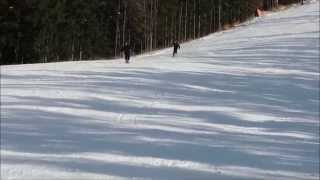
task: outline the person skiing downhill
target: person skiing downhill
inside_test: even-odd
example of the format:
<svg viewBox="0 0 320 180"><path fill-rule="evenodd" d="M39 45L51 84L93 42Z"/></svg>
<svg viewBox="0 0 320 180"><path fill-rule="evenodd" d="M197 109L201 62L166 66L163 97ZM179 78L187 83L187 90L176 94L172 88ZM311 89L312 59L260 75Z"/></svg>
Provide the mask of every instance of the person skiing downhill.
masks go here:
<svg viewBox="0 0 320 180"><path fill-rule="evenodd" d="M127 42L125 42L125 45L121 48L121 52L124 52L125 58L125 62L128 63L129 63L130 60L131 48L130 44Z"/></svg>
<svg viewBox="0 0 320 180"><path fill-rule="evenodd" d="M174 48L173 52L173 56L174 58L177 53L178 49L180 49L180 46L178 42L176 40L173 44L173 48Z"/></svg>

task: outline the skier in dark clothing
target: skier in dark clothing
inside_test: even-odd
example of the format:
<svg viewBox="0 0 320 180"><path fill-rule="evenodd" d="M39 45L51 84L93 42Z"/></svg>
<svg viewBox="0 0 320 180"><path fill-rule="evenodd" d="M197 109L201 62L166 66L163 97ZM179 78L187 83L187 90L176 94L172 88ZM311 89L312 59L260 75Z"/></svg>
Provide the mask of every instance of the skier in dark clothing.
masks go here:
<svg viewBox="0 0 320 180"><path fill-rule="evenodd" d="M177 53L178 49L180 49L180 46L178 42L176 40L173 44L173 49L174 47L173 54L173 58Z"/></svg>
<svg viewBox="0 0 320 180"><path fill-rule="evenodd" d="M121 48L121 53L123 51L125 55L125 59L126 63L129 63L131 51L131 47L129 43L127 41L124 46Z"/></svg>

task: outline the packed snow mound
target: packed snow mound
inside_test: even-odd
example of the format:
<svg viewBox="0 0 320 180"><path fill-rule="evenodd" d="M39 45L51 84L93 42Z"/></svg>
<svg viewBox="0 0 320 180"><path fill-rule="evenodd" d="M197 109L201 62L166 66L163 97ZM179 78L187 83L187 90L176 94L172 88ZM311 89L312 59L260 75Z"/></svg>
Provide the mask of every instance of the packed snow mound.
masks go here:
<svg viewBox="0 0 320 180"><path fill-rule="evenodd" d="M53 63L45 64L6 66L1 66L1 179L37 180L54 179L229 179L319 179L319 1L259 18L233 29L208 36L182 45L177 57L172 58L172 49L166 49L146 55L134 57L131 64L125 64L124 60Z"/></svg>

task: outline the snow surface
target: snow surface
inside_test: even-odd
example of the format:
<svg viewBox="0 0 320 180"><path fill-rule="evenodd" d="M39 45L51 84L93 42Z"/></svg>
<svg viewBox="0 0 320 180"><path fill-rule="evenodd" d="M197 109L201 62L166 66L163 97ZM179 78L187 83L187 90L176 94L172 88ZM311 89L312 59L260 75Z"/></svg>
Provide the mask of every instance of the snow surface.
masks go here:
<svg viewBox="0 0 320 180"><path fill-rule="evenodd" d="M178 57L171 58L171 48L133 58L131 65L125 64L124 60L76 62L9 66L1 66L1 179L37 180L56 179L201 179L319 179L319 174L319 2L293 7L288 10L270 14L241 25L237 28L215 34L183 45Z"/></svg>

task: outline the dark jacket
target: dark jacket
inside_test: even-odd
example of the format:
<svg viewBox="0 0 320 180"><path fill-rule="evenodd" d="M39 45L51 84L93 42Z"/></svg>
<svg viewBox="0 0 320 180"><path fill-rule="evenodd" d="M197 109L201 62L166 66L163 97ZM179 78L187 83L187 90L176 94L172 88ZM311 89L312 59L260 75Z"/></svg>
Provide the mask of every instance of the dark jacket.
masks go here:
<svg viewBox="0 0 320 180"><path fill-rule="evenodd" d="M181 48L180 47L179 43L175 42L173 44L174 49L174 53L177 53L177 50Z"/></svg>
<svg viewBox="0 0 320 180"><path fill-rule="evenodd" d="M126 54L124 55L129 55L130 57L131 47L129 44L124 45L121 49L121 51L122 51Z"/></svg>

